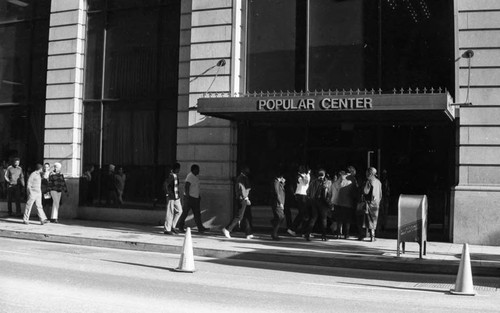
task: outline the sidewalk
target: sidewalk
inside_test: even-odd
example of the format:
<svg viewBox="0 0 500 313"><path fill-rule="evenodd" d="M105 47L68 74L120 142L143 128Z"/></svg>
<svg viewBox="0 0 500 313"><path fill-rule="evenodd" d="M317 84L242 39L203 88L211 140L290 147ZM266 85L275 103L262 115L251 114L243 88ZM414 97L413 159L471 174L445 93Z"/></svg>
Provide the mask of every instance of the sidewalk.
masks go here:
<svg viewBox="0 0 500 313"><path fill-rule="evenodd" d="M374 242L340 239L323 242L314 237L310 243L301 238L283 235L281 241L271 241L269 234L255 234L255 239L247 241L242 234L234 233L234 238L226 239L219 230L199 235L194 228L192 232L194 255L226 259L240 259L267 262L275 262L333 267L341 267L421 273L457 274L463 245L457 244L434 242L427 242L427 254L423 259L419 259L418 243L406 243L407 252L398 258L396 255L397 241L393 239L379 239ZM20 218L0 218L0 237L23 239L101 247L146 251L169 253L181 253L184 236L164 236L162 226L157 226L78 220L61 220L59 224L48 224L41 226L37 220L25 226ZM469 245L473 275L500 277L500 247Z"/></svg>

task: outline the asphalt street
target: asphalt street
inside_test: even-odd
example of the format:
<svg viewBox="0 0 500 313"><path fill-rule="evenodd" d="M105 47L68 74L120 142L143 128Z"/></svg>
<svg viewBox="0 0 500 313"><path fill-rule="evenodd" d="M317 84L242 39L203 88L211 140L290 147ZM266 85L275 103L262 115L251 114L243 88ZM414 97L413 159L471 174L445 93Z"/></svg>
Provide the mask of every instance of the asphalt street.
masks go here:
<svg viewBox="0 0 500 313"><path fill-rule="evenodd" d="M385 312L498 312L500 305L500 278L479 277L473 281L479 295L472 297L448 295L448 290L454 286L455 276L431 275L306 266L227 259L195 257L196 273L180 273L173 271L179 261L179 255L80 246L0 238L0 312L217 312Z"/></svg>

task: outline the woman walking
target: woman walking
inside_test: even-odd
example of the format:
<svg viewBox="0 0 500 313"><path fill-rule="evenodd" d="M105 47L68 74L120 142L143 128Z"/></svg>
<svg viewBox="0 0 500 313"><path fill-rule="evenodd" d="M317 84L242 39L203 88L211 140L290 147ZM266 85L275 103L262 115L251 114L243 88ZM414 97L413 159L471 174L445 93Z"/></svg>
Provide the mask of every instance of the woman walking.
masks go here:
<svg viewBox="0 0 500 313"><path fill-rule="evenodd" d="M52 208L51 217L50 221L54 223L58 223L58 212L60 204L62 191L68 195L68 191L63 174L61 172L62 164L57 162L54 165L54 171L50 174L48 187L53 201Z"/></svg>

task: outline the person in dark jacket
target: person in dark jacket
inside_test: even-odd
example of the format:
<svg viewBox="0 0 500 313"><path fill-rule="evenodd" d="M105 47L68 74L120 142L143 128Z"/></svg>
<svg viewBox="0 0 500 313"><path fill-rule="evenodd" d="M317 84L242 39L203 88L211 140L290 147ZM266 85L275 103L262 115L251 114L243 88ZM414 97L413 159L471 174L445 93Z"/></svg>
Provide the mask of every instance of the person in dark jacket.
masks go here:
<svg viewBox="0 0 500 313"><path fill-rule="evenodd" d="M164 189L166 194L167 200L167 205L165 221L164 226L164 234L171 235L175 235L179 233L179 229L175 228L181 215L183 211L180 199L179 190L179 181L178 176L180 169L180 163L175 163L166 180L164 184Z"/></svg>
<svg viewBox="0 0 500 313"><path fill-rule="evenodd" d="M57 161L54 165L54 171L50 174L48 184L48 188L50 191L51 196L53 201L50 221L54 223L58 223L58 213L61 201L61 196L63 191L68 197L68 191L64 176L61 172L62 164Z"/></svg>
<svg viewBox="0 0 500 313"><path fill-rule="evenodd" d="M279 172L273 180L273 184L271 202L271 206L273 215L273 219L271 220L272 226L272 232L271 236L273 240L280 240L278 234L279 228L281 224L285 217L284 209L285 201L285 178L283 177L283 173Z"/></svg>
<svg viewBox="0 0 500 313"><path fill-rule="evenodd" d="M320 224L322 233L321 238L323 242L327 240L326 236L328 212L330 211L330 207L328 202L329 196L329 191L331 187L331 182L326 176L326 171L323 169L319 169L317 178L312 181L307 191L308 198L310 199L311 205L311 215L307 227L304 232L304 236L307 241L310 241L311 233L318 217L320 217L321 224Z"/></svg>

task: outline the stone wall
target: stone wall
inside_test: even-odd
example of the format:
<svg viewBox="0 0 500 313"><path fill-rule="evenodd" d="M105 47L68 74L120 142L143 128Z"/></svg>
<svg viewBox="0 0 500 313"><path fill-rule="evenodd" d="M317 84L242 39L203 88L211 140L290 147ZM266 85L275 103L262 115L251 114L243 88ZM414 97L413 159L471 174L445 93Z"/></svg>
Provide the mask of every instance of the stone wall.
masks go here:
<svg viewBox="0 0 500 313"><path fill-rule="evenodd" d="M181 17L179 87L178 110L177 158L181 166L182 181L189 171L191 165L195 163L200 165L202 219L208 227L220 227L227 223L232 213L232 180L235 175L236 159L236 127L229 121L200 115L196 109L197 100L208 92L237 92L239 75L235 60L239 60L237 51L238 44L232 45L235 40L235 28L239 30L235 23L235 17L239 12L238 1L224 0L182 0ZM225 66L215 66L221 60L225 61ZM187 225L194 225L191 220Z"/></svg>
<svg viewBox="0 0 500 313"><path fill-rule="evenodd" d="M45 162L53 163L58 162L62 163L62 171L66 178L70 194L69 198L63 197L63 206L60 211L60 216L64 218L73 218L77 216L79 189L78 181L81 171L83 80L84 57L85 41L86 5L84 0L52 0L51 7L47 75L46 106L44 144L44 156Z"/></svg>
<svg viewBox="0 0 500 313"><path fill-rule="evenodd" d="M500 245L500 230L498 226L500 222L500 1L490 0L459 0L455 2L458 16L457 20L458 38L457 47L459 56L468 49L473 50L474 55L470 60L470 81L469 100L467 94L469 78L469 68L468 59L462 58L459 62L458 79L459 89L458 103L471 102L472 106L461 106L459 110L459 158L458 162L459 172L459 184L454 191L453 230L453 242L477 244Z"/></svg>

